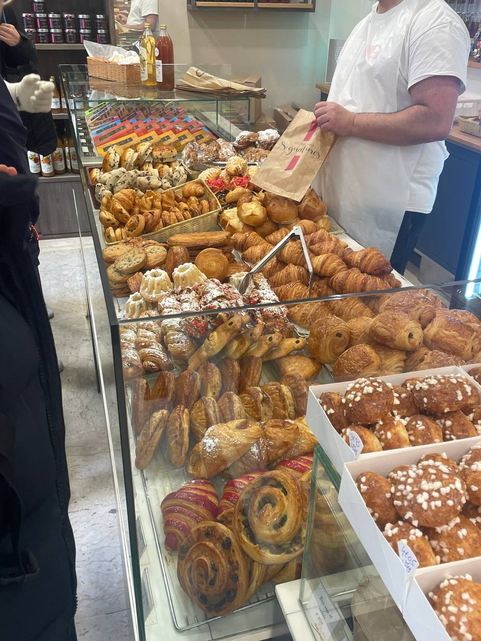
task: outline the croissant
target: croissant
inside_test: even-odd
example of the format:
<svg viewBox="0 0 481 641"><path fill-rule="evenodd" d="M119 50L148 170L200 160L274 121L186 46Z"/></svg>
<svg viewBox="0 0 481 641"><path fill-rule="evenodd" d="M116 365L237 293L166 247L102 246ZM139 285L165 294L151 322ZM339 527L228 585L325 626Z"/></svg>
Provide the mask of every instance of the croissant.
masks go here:
<svg viewBox="0 0 481 641"><path fill-rule="evenodd" d="M246 250L242 254L242 259L249 263L255 264L261 261L272 249L272 245L266 242L261 243L263 244L255 245Z"/></svg>
<svg viewBox="0 0 481 641"><path fill-rule="evenodd" d="M226 346L230 339L236 335L242 328L243 322L243 318L241 314L237 314L214 330L199 349L190 357L188 362L189 368L195 370L199 368L202 363L216 355Z"/></svg>
<svg viewBox="0 0 481 641"><path fill-rule="evenodd" d="M300 282L307 286L309 279L309 271L304 267L292 264L288 264L284 269L268 279L269 284L273 289L289 283Z"/></svg>
<svg viewBox="0 0 481 641"><path fill-rule="evenodd" d="M182 195L184 198L195 197L200 198L205 195L205 190L203 186L198 183L193 182L185 184L182 190ZM163 199L166 194L163 194Z"/></svg>
<svg viewBox="0 0 481 641"><path fill-rule="evenodd" d="M268 218L267 217L266 221L255 229L257 234L261 236L265 239L268 236L274 233L279 228L277 224L273 221Z"/></svg>
<svg viewBox="0 0 481 641"><path fill-rule="evenodd" d="M313 271L320 276L329 278L340 272L347 271L347 267L343 260L334 254L326 254L311 257L311 260Z"/></svg>
<svg viewBox="0 0 481 641"><path fill-rule="evenodd" d="M360 298L352 297L353 298L339 299L330 301L330 306L333 314L346 321L361 317L368 317L373 318L375 315L365 303Z"/></svg>
<svg viewBox="0 0 481 641"><path fill-rule="evenodd" d="M424 331L424 342L427 347L432 350L436 349L461 358L466 361L471 359L479 350L479 341L480 333L467 323L452 314L451 310L443 310L441 309L436 312L436 316L429 324Z"/></svg>
<svg viewBox="0 0 481 641"><path fill-rule="evenodd" d="M431 300L422 293L415 291L395 293L387 297L380 302L379 311L390 311L401 312L409 315L411 319L419 322L423 330L433 320L436 314L436 309Z"/></svg>
<svg viewBox="0 0 481 641"><path fill-rule="evenodd" d="M314 189L310 188L306 193L298 208L299 212L299 217L302 219L307 219L311 221L316 221L327 215L327 206L318 196Z"/></svg>
<svg viewBox="0 0 481 641"><path fill-rule="evenodd" d="M396 374L404 372L405 363L407 355L406 351L395 349L371 342L371 346L379 357L381 363L380 370L381 372L385 372L391 374Z"/></svg>
<svg viewBox="0 0 481 641"><path fill-rule="evenodd" d="M360 316L360 317L347 320L347 324L349 328L350 332L350 338L348 346L349 347L360 344L365 344L369 342L369 336L368 334L369 328L372 322L372 318L365 316Z"/></svg>
<svg viewBox="0 0 481 641"><path fill-rule="evenodd" d="M256 342L250 346L246 352L246 356L251 356L262 357L270 350L277 347L281 344L282 340L282 335L278 332L272 334L267 334L263 336Z"/></svg>
<svg viewBox="0 0 481 641"><path fill-rule="evenodd" d="M288 318L293 322L304 327L309 328L321 318L332 315L330 304L327 302L316 302L312 303L302 303L290 308L288 312Z"/></svg>
<svg viewBox="0 0 481 641"><path fill-rule="evenodd" d="M113 195L112 200L112 204L117 203L127 211L131 211L134 206L136 193L134 189L125 189L120 191Z"/></svg>
<svg viewBox="0 0 481 641"><path fill-rule="evenodd" d="M170 551L177 551L185 536L189 534L194 526L201 521L214 521L217 517L219 509L219 500L213 484L206 480L195 480L188 483L175 492L168 494L161 503L161 508L163 519L163 529L165 536L165 548Z"/></svg>
<svg viewBox="0 0 481 641"><path fill-rule="evenodd" d="M334 363L339 356L343 353L349 344L350 336L350 331L348 325L340 318L333 316L327 316L312 327L309 335L308 342L310 353L321 363Z"/></svg>
<svg viewBox="0 0 481 641"><path fill-rule="evenodd" d="M329 279L321 279L316 281L312 284L311 293L312 297L328 297L336 295L336 292L328 285Z"/></svg>
<svg viewBox="0 0 481 641"><path fill-rule="evenodd" d="M266 205L267 213L270 219L277 223L287 225L292 223L297 219L299 214L297 205L291 199L276 195L269 192L266 195Z"/></svg>
<svg viewBox="0 0 481 641"><path fill-rule="evenodd" d="M360 344L349 348L344 353L340 355L333 367L333 377L336 382L347 381L362 377L363 378L371 376L378 373L381 367L381 362L379 357L373 348L368 345Z"/></svg>
<svg viewBox="0 0 481 641"><path fill-rule="evenodd" d="M329 284L336 292L344 294L361 292L366 291L374 291L386 289L390 289L391 285L381 278L361 273L357 268L353 268L346 271L340 272L330 279Z"/></svg>
<svg viewBox="0 0 481 641"><path fill-rule="evenodd" d="M265 245L266 243L265 239L260 236L255 230L251 232L247 232L245 235L244 245L241 251L245 251L251 247L258 245Z"/></svg>
<svg viewBox="0 0 481 641"><path fill-rule="evenodd" d="M362 272L377 276L382 276L392 272L392 267L390 263L380 250L374 247L370 247L358 251L354 251L346 255L344 259L349 268L357 268Z"/></svg>
<svg viewBox="0 0 481 641"><path fill-rule="evenodd" d="M309 297L309 291L308 287L301 282L297 281L283 285L274 289L274 291L277 296L281 301L292 300L299 300L304 299Z"/></svg>
<svg viewBox="0 0 481 641"><path fill-rule="evenodd" d="M375 342L395 349L407 351L414 351L423 344L423 331L420 325L417 321L412 321L406 314L402 314L395 312L383 312L374 319L369 329L369 337Z"/></svg>
<svg viewBox="0 0 481 641"><path fill-rule="evenodd" d="M263 436L263 429L255 422L246 419L233 421L223 424L214 425L207 430L203 439L193 448L188 459L186 470L189 475L198 478L211 478L226 469L239 458L256 442Z"/></svg>
<svg viewBox="0 0 481 641"><path fill-rule="evenodd" d="M322 243L328 242L332 243L334 247L342 248L343 252L348 247L347 243L341 240L337 237L329 233L323 229L319 229L314 233L306 237L306 242L309 247ZM336 251L331 253L337 253Z"/></svg>
<svg viewBox="0 0 481 641"><path fill-rule="evenodd" d="M277 230L271 234L265 237L266 241L273 245L277 245L284 238L290 233L290 229L287 227L282 227Z"/></svg>
<svg viewBox="0 0 481 641"><path fill-rule="evenodd" d="M314 244L312 243L308 244L308 248L311 254L315 255L334 254L343 260L345 253L345 248L337 242L337 238L331 235L329 238L323 241Z"/></svg>
<svg viewBox="0 0 481 641"><path fill-rule="evenodd" d="M289 241L285 247L278 253L278 259L288 264L293 264L302 266L306 266L306 261L304 253L302 248L301 241Z"/></svg>
<svg viewBox="0 0 481 641"><path fill-rule="evenodd" d="M272 277L276 274L281 271L285 268L285 264L276 258L272 258L262 270L264 277L268 279Z"/></svg>

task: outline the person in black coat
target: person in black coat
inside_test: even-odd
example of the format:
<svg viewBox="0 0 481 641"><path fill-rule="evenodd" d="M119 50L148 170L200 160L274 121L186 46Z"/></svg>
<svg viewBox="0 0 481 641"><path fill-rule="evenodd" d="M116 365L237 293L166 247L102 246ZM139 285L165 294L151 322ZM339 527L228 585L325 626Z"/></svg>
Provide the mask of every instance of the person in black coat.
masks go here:
<svg viewBox="0 0 481 641"><path fill-rule="evenodd" d="M34 45L24 32L20 26L16 15L11 3L6 3L2 0L0 0L0 68L2 77L8 80L16 79L21 73L21 68L26 66L27 72L31 72L37 66L38 58L36 50Z"/></svg>

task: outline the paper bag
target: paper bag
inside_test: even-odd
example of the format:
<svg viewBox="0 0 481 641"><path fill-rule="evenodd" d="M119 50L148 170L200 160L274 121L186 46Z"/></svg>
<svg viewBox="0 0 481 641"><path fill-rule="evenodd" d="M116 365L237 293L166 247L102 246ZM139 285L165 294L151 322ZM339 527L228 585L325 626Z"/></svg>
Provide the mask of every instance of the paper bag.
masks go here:
<svg viewBox="0 0 481 641"><path fill-rule="evenodd" d="M273 149L254 178L254 183L260 188L297 201L301 201L321 168L336 140L337 136L333 132L322 133L315 123L314 113L301 109Z"/></svg>
<svg viewBox="0 0 481 641"><path fill-rule="evenodd" d="M212 75L196 67L190 67L182 77L181 81L176 88L192 90L208 93L212 92L223 93L235 93L241 95L250 95L262 97L265 93L265 88L259 88L245 85L228 80L223 79Z"/></svg>

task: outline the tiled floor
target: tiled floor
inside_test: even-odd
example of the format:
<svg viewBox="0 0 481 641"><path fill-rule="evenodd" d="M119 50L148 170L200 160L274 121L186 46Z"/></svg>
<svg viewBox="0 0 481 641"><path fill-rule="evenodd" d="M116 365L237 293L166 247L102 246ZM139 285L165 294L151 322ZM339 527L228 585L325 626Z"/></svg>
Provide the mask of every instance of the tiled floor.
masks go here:
<svg viewBox="0 0 481 641"><path fill-rule="evenodd" d="M66 442L72 493L70 513L77 544L77 567L79 604L77 618L78 638L87 641L130 641L133 637L125 590L117 516L103 407L97 389L89 327L86 317L85 290L79 243L78 239L41 241L40 268L45 299L55 313L52 324L59 358L63 361L65 369L62 375L64 409L67 434ZM88 252L94 252L91 243L87 240Z"/></svg>

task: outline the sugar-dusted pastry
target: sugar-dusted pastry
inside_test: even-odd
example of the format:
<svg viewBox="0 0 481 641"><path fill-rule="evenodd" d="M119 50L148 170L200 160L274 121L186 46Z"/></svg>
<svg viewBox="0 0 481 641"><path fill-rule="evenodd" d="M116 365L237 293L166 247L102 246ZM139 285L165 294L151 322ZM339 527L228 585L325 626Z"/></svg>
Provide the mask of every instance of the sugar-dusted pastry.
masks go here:
<svg viewBox="0 0 481 641"><path fill-rule="evenodd" d="M287 419L294 420L296 417L296 410L293 395L291 390L288 386L275 382L269 382L261 386L262 391L269 396L273 404L273 419Z"/></svg>
<svg viewBox="0 0 481 641"><path fill-rule="evenodd" d="M469 370L469 375L479 384L481 384L481 367L474 367Z"/></svg>
<svg viewBox="0 0 481 641"><path fill-rule="evenodd" d="M169 494L162 500L161 507L163 522L163 529L165 536L165 548L170 551L177 551L183 540L197 523L205 521L215 521L219 508L219 500L213 484L206 480L195 480L189 482L178 490Z"/></svg>
<svg viewBox="0 0 481 641"><path fill-rule="evenodd" d="M412 321L408 315L396 312L385 312L378 315L373 321L369 329L369 335L372 340L385 346L400 350L409 351L414 351L423 343L423 332L420 324L416 321Z"/></svg>
<svg viewBox="0 0 481 641"><path fill-rule="evenodd" d="M318 221L327 215L327 206L319 197L314 189L310 188L306 193L299 206L299 217L302 219L306 219L312 221Z"/></svg>
<svg viewBox="0 0 481 641"><path fill-rule="evenodd" d="M173 369L172 363L164 347L159 343L155 343L151 345L137 350L142 363L143 368L146 373L154 373L162 370L167 371Z"/></svg>
<svg viewBox="0 0 481 641"><path fill-rule="evenodd" d="M176 379L173 373L169 371L163 371L165 372L160 372L152 387L150 397L154 404L156 410L165 409L170 411L174 403Z"/></svg>
<svg viewBox="0 0 481 641"><path fill-rule="evenodd" d="M139 435L149 418L150 417L152 404L150 401L151 393L149 385L147 380L143 378L138 378L133 381L132 386L132 407L131 422L134 432Z"/></svg>
<svg viewBox="0 0 481 641"><path fill-rule="evenodd" d="M233 143L235 148L239 150L244 150L256 144L259 137L259 133L248 131L241 131Z"/></svg>
<svg viewBox="0 0 481 641"><path fill-rule="evenodd" d="M374 433L381 443L383 450L389 450L410 447L412 444L409 439L409 434L403 421L398 418L391 415L388 415L376 423L374 427Z"/></svg>
<svg viewBox="0 0 481 641"><path fill-rule="evenodd" d="M434 443L439 443L443 442L443 432L440 426L432 419L426 416L420 415L414 415L407 422L406 427L409 437L409 441L412 446L424 445Z"/></svg>
<svg viewBox="0 0 481 641"><path fill-rule="evenodd" d="M474 505L478 506L481 505L481 445L476 443L470 450L461 460L460 464L461 472L461 478L465 481L467 489L469 501Z"/></svg>
<svg viewBox="0 0 481 641"><path fill-rule="evenodd" d="M406 381L402 384L412 391L416 405L422 410L429 413L445 413L467 408L479 404L479 394L474 384L470 384L469 379L463 376L455 375L436 375L414 380L412 383Z"/></svg>
<svg viewBox="0 0 481 641"><path fill-rule="evenodd" d="M231 391L226 391L217 402L217 406L221 422L226 423L235 420L243 419L247 418L241 399L238 395Z"/></svg>
<svg viewBox="0 0 481 641"><path fill-rule="evenodd" d="M206 275L195 265L191 263L186 263L175 268L172 275L175 291L180 291L189 287L193 287L198 284L206 281L207 279Z"/></svg>
<svg viewBox="0 0 481 641"><path fill-rule="evenodd" d="M248 387L239 395L248 419L260 422L266 421L273 418L273 403L269 395L263 391L260 387Z"/></svg>
<svg viewBox="0 0 481 641"><path fill-rule="evenodd" d="M216 401L220 396L222 388L222 377L219 368L214 364L207 361L199 368L198 373L200 377L200 390L201 396L211 397Z"/></svg>
<svg viewBox="0 0 481 641"><path fill-rule="evenodd" d="M226 511L234 508L241 493L250 482L256 478L262 475L267 471L263 469L252 471L240 477L234 479L226 483L219 505L219 515Z"/></svg>
<svg viewBox="0 0 481 641"><path fill-rule="evenodd" d="M143 276L140 291L141 296L146 300L150 302L158 302L164 294L172 292L173 286L167 272L160 269L154 269L146 272Z"/></svg>
<svg viewBox="0 0 481 641"><path fill-rule="evenodd" d="M242 314L237 314L215 329L206 339L202 345L189 359L189 368L195 370L199 368L202 363L216 355L226 346L230 339L239 333L242 328L243 322Z"/></svg>
<svg viewBox="0 0 481 641"><path fill-rule="evenodd" d="M196 605L209 615L220 616L225 616L233 612L244 604L249 585L248 569L241 548L238 544L233 532L224 525L217 522L201 522L192 528L191 532L180 545L177 569L177 574L181 587Z"/></svg>
<svg viewBox="0 0 481 641"><path fill-rule="evenodd" d="M462 358L466 361L470 360L480 349L480 345L481 335L478 329L474 329L471 325L463 321L450 310L437 310L435 318L431 322L425 329L424 337L424 341L427 347L431 349L436 349Z"/></svg>
<svg viewBox="0 0 481 641"><path fill-rule="evenodd" d="M460 513L467 499L465 484L456 474L442 470L439 466L429 465L405 465L392 471L389 475L394 505L402 518L416 526L431 527L439 527L449 522Z"/></svg>
<svg viewBox="0 0 481 641"><path fill-rule="evenodd" d="M194 478L211 478L227 468L244 454L256 442L263 436L263 430L257 423L249 420L237 420L222 424L218 424L209 428L200 442L194 447L189 456L186 468L187 473Z"/></svg>
<svg viewBox="0 0 481 641"><path fill-rule="evenodd" d="M466 415L462 411L458 410L457 411L444 414L437 421L442 429L444 441L449 441L473 437L478 435L476 428Z"/></svg>
<svg viewBox="0 0 481 641"><path fill-rule="evenodd" d="M429 593L433 608L450 638L454 640L465 641L481 641L481 584L473 581L470 575L463 576L448 576L434 591Z"/></svg>
<svg viewBox="0 0 481 641"><path fill-rule="evenodd" d="M350 433L355 432L359 437L363 445L362 453L366 453L382 451L382 446L378 438L371 430L360 425L351 425L340 432L341 438L348 444L350 444Z"/></svg>
<svg viewBox="0 0 481 641"><path fill-rule="evenodd" d="M373 424L381 420L393 409L394 403L394 395L391 387L380 379L374 378L368 379L360 379L347 387L345 395L346 403L346 417L354 424L364 425Z"/></svg>
<svg viewBox="0 0 481 641"><path fill-rule="evenodd" d="M201 397L194 405L190 413L190 425L192 433L196 441L199 442L204 436L208 428L221 422L220 415L216 401L211 397Z"/></svg>
<svg viewBox="0 0 481 641"><path fill-rule="evenodd" d="M446 524L438 527L425 529L426 535L434 552L440 563L447 563L481 556L481 532L464 514L460 514Z"/></svg>
<svg viewBox="0 0 481 641"><path fill-rule="evenodd" d="M361 377L365 378L379 373L381 369L381 361L374 348L369 345L359 344L348 349L340 355L333 367L333 377L336 382L352 380Z"/></svg>
<svg viewBox="0 0 481 641"><path fill-rule="evenodd" d="M186 460L189 445L190 425L190 418L188 409L182 405L177 405L171 413L168 419L166 429L166 434L167 448L169 459L174 467L179 468L184 467Z"/></svg>
<svg viewBox="0 0 481 641"><path fill-rule="evenodd" d="M388 522L385 526L383 533L384 536L396 553L399 554L398 547L398 543L403 542L413 551L419 563L419 567L427 567L437 565L437 561L429 542L423 532L408 522L399 520Z"/></svg>
<svg viewBox="0 0 481 641"><path fill-rule="evenodd" d="M357 488L363 499L369 512L379 528L382 530L389 524L395 523L399 520L399 515L392 502L391 493L391 485L388 479L374 472L367 471L362 473L357 477L356 482Z"/></svg>
<svg viewBox="0 0 481 641"><path fill-rule="evenodd" d="M298 479L299 479L308 472L312 470L313 462L313 454L309 454L304 456L300 456L293 459L287 459L277 464L276 469L281 471L288 475L291 475Z"/></svg>
<svg viewBox="0 0 481 641"><path fill-rule="evenodd" d="M291 374L299 374L305 381L309 381L315 378L319 372L322 366L316 359L302 354L291 354L291 355L278 359L274 362L281 375L284 376Z"/></svg>
<svg viewBox="0 0 481 641"><path fill-rule="evenodd" d="M221 373L222 383L222 393L231 392L238 394L240 387L241 370L239 362L234 359L225 357L219 361L218 366Z"/></svg>
<svg viewBox="0 0 481 641"><path fill-rule="evenodd" d="M311 329L308 340L309 349L312 355L321 363L333 363L344 351L349 343L350 333L349 329L346 323L340 319L334 316L329 316L324 318Z"/></svg>
<svg viewBox="0 0 481 641"><path fill-rule="evenodd" d="M169 413L165 410L159 410L152 415L140 434L136 444L136 451L135 466L139 469L143 470L148 466L151 461L156 450L168 421Z"/></svg>
<svg viewBox="0 0 481 641"><path fill-rule="evenodd" d="M336 392L323 392L319 398L319 403L323 409L334 428L339 432L350 426L350 421L346 418L345 411L345 398Z"/></svg>
<svg viewBox="0 0 481 641"><path fill-rule="evenodd" d="M449 458L445 452L441 453L429 453L422 456L416 464L420 467L438 467L443 472L453 473L459 476L461 471L459 466L453 459Z"/></svg>
<svg viewBox="0 0 481 641"><path fill-rule="evenodd" d="M370 274L376 276L382 276L388 274L392 271L392 267L390 263L380 250L374 247L369 247L358 251L354 251L346 255L345 260L349 268L358 268L361 272Z"/></svg>
<svg viewBox="0 0 481 641"><path fill-rule="evenodd" d="M480 531L481 529L481 506L475 506L470 503L466 503L463 509L462 514L468 518Z"/></svg>
<svg viewBox="0 0 481 641"><path fill-rule="evenodd" d="M279 384L286 386L291 390L294 401L296 414L298 417L306 415L308 395L308 386L304 378L298 373L284 375Z"/></svg>
<svg viewBox="0 0 481 641"><path fill-rule="evenodd" d="M306 524L304 518L303 496L299 482L294 478L279 471L272 471L254 479L242 492L234 508L234 526L237 538L245 554L255 561L265 564L285 563L303 554Z"/></svg>
<svg viewBox="0 0 481 641"><path fill-rule="evenodd" d="M175 383L176 392L175 395L175 405L184 405L190 412L200 395L200 389L201 383L199 374L195 371L191 370L186 370L177 377Z"/></svg>

